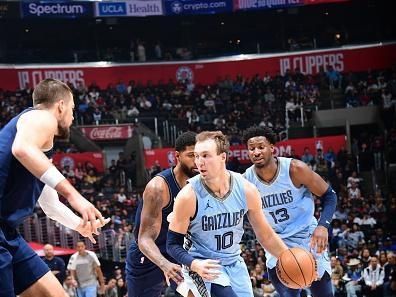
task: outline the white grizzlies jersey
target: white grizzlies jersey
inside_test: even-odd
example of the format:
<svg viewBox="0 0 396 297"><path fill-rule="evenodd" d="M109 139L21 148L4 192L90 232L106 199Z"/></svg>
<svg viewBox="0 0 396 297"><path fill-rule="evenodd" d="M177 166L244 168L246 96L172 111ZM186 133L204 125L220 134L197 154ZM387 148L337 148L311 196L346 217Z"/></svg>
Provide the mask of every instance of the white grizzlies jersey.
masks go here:
<svg viewBox="0 0 396 297"><path fill-rule="evenodd" d="M230 188L227 194L222 198L217 197L204 183L198 175L188 180L191 185L196 195L197 200L195 217L191 220L185 243L185 248L194 258L203 259L216 259L221 261L220 265L229 265L236 262L239 258L241 253L239 244L244 233L243 224L244 215L247 211L247 205L244 187L244 178L240 174L229 171L230 175Z"/></svg>
<svg viewBox="0 0 396 297"><path fill-rule="evenodd" d="M314 217L314 206L312 194L304 185L299 188L295 187L290 177L290 168L291 158L278 157L278 170L272 182L268 183L262 180L257 174L253 165L247 169L244 175L246 179L256 186L260 193L263 206L263 210L267 220L278 235L283 239L294 236L303 237L308 237L308 227L313 223L317 223Z"/></svg>

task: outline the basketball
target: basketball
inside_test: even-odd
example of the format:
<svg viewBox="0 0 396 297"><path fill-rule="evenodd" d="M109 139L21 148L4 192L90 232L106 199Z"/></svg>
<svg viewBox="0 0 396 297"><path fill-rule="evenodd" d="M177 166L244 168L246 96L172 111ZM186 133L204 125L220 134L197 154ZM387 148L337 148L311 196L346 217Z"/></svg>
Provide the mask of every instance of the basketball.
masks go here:
<svg viewBox="0 0 396 297"><path fill-rule="evenodd" d="M316 262L311 253L301 248L295 247L284 251L280 256L277 261L276 268L276 272L279 279L284 285L290 288L297 289L308 287L315 280L317 275L316 270Z"/></svg>

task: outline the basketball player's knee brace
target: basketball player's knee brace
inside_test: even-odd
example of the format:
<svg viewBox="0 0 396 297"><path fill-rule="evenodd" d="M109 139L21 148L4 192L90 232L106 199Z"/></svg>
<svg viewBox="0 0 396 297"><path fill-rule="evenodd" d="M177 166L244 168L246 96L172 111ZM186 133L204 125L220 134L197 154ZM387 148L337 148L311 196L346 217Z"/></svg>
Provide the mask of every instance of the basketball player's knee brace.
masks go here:
<svg viewBox="0 0 396 297"><path fill-rule="evenodd" d="M50 187L54 189L59 183L65 179L65 178L62 174L56 167L51 165L43 174L40 178L40 182L41 181Z"/></svg>
<svg viewBox="0 0 396 297"><path fill-rule="evenodd" d="M321 213L318 225L323 226L327 228L329 228L330 224L331 224L332 218L336 209L337 201L337 197L335 191L331 188L333 187L329 186L326 192L321 196L321 200L323 204L323 209Z"/></svg>

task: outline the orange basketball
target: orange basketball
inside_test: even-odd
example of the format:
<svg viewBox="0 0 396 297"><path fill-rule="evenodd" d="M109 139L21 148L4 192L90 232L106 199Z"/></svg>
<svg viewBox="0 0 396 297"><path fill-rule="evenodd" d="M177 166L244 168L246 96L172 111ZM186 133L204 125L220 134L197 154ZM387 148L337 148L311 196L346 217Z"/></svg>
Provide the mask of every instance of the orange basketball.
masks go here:
<svg viewBox="0 0 396 297"><path fill-rule="evenodd" d="M290 288L297 289L308 287L315 280L317 276L316 269L316 262L311 253L301 248L296 247L283 251L277 261L276 268L276 272L279 279L284 285Z"/></svg>

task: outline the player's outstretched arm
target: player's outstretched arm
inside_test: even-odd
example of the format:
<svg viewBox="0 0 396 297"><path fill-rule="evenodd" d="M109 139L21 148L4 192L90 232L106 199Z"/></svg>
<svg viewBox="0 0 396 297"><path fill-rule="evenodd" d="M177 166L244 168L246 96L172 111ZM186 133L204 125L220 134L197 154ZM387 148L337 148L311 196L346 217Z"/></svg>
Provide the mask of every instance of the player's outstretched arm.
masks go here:
<svg viewBox="0 0 396 297"><path fill-rule="evenodd" d="M167 282L169 278L174 280L177 283L181 282L182 278L180 274L181 267L167 260L161 253L155 242L161 230L162 218L162 210L168 203L170 198L168 187L163 178L156 176L147 185L143 194L143 206L141 214L141 219L138 240L139 248L146 257L147 257L164 272Z"/></svg>
<svg viewBox="0 0 396 297"><path fill-rule="evenodd" d="M313 249L318 253L321 253L326 250L328 243L328 229L331 223L337 204L337 197L335 191L316 173L311 170L305 163L298 160L293 160L290 169L290 174L293 182L296 187L303 185L309 189L312 193L321 198L323 207L317 227L314 231L311 239L310 246Z"/></svg>
<svg viewBox="0 0 396 297"><path fill-rule="evenodd" d="M64 204L59 200L58 193L53 189L46 185L45 185L40 196L38 200L39 205L47 216L52 219L67 227L80 233L82 236L87 237L92 241L90 242L96 243L95 238L94 240L90 223L86 224L84 228L83 224L83 220L79 217ZM104 226L100 220L96 220L95 228L100 228ZM106 225L110 220L108 217L105 221Z"/></svg>
<svg viewBox="0 0 396 297"><path fill-rule="evenodd" d="M260 244L274 256L278 258L281 253L288 248L281 239L274 231L267 221L263 212L262 208L262 204L259 192L254 185L247 181L244 181L245 185L245 190L248 207L248 212L247 214L250 222L256 235L256 237Z"/></svg>
<svg viewBox="0 0 396 297"><path fill-rule="evenodd" d="M212 280L218 277L220 268L219 261L213 260L212 259L202 260L195 259L183 248L184 238L188 230L191 219L195 216L196 208L196 196L191 186L192 185L186 185L179 193L176 198L172 218L170 222L167 240L167 251L177 262L188 267L193 271L197 273L205 280Z"/></svg>
<svg viewBox="0 0 396 297"><path fill-rule="evenodd" d="M57 132L58 122L54 115L47 111L43 110L34 110L21 116L17 124L17 132L12 147L12 152L16 159L34 175L47 185L55 189L68 200L71 206L82 215L84 222L84 228L89 219L93 233L99 233L95 227L97 217L103 226L105 224L104 219L99 211L88 201L80 195L77 191L56 168L42 151L53 147L53 137Z"/></svg>

